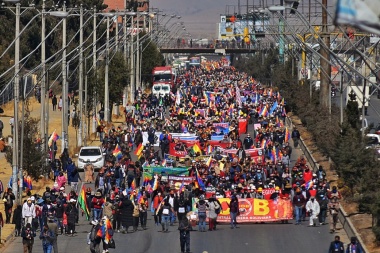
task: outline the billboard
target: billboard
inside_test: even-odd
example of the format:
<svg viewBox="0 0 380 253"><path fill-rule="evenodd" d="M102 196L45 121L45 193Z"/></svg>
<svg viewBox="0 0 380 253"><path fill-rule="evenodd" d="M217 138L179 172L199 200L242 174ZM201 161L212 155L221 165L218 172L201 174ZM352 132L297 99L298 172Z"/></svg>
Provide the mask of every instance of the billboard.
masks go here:
<svg viewBox="0 0 380 253"><path fill-rule="evenodd" d="M219 39L229 39L234 38L238 41L243 40L245 35L244 30L248 27L248 33L251 40L254 39L254 34L258 32L265 32L266 28L269 24L269 19L265 18L258 18L248 17L248 19L240 16L238 17L226 15L220 15L219 34Z"/></svg>
<svg viewBox="0 0 380 253"><path fill-rule="evenodd" d="M380 34L380 0L338 0L337 5L335 19L335 24L342 25L351 25L366 31L373 33Z"/></svg>

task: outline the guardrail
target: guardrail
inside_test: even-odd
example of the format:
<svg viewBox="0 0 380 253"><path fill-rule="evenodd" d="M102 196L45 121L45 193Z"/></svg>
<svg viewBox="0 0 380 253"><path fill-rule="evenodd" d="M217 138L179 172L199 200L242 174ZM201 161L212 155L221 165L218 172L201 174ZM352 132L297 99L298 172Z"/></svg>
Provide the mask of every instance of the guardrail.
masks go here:
<svg viewBox="0 0 380 253"><path fill-rule="evenodd" d="M350 238L354 236L357 237L363 249L363 253L369 253L369 252L360 236L347 214L341 205L340 206L338 217L339 221L342 225L348 237ZM304 141L301 136L299 143L300 147L303 152L304 155L307 160L312 167L314 171L318 170L319 166L319 165L312 155L312 153L305 144ZM290 127L290 129L293 129L294 125L290 118L286 117L285 121L286 125Z"/></svg>

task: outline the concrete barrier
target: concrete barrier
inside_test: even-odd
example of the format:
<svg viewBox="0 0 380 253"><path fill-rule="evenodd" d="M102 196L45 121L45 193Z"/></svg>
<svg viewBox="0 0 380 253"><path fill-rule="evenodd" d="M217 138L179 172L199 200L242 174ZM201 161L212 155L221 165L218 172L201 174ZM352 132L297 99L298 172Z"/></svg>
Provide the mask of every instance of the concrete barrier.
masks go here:
<svg viewBox="0 0 380 253"><path fill-rule="evenodd" d="M368 253L370 252L366 247L364 244L362 239L344 209L340 204L340 209L338 215L339 222L341 223L346 233L349 238L356 236L362 246L364 252L362 253ZM305 143L301 136L299 143L300 147L304 154L306 159L313 168L314 171L318 170L319 165L315 159L314 158L311 152L305 144ZM290 118L288 116L285 121L287 126L289 126L292 130L294 126L294 125Z"/></svg>

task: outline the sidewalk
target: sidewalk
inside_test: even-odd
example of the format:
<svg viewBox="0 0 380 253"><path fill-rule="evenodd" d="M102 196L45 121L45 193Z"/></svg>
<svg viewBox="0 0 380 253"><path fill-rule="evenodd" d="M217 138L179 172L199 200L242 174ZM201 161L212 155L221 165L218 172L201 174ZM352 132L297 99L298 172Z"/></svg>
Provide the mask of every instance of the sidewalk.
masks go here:
<svg viewBox="0 0 380 253"><path fill-rule="evenodd" d="M11 128L9 122L10 118L13 117L14 112L13 107L14 109L13 103L9 103L1 107L4 109L4 113L0 115L0 119L2 120L4 125L3 134L5 141L8 141L6 137L11 135ZM50 135L55 129L60 136L61 134L61 118L62 112L58 110L53 112L51 102L49 99L49 127L48 134ZM12 174L12 170L11 165L7 162L5 157L5 153L0 153L0 179L3 184L5 191L7 188L7 186ZM32 194L42 194L44 191L46 186L52 186L54 181L42 179L38 182L33 182ZM4 243L8 241L12 238L14 231L14 224L4 224L1 234L1 239L2 247ZM30 102L29 108L30 112L30 117L36 118L40 119L40 113L41 105L34 97L29 100ZM75 133L75 129L70 126L69 128L70 136L69 142L72 144L76 144ZM1 194L0 201L0 211L3 215L4 221L5 219L4 206L2 200L1 202L2 196ZM57 154L61 154L60 147L60 141L58 141L58 150ZM21 112L21 103L20 105L20 110L19 117L22 117ZM24 194L23 197L27 197Z"/></svg>

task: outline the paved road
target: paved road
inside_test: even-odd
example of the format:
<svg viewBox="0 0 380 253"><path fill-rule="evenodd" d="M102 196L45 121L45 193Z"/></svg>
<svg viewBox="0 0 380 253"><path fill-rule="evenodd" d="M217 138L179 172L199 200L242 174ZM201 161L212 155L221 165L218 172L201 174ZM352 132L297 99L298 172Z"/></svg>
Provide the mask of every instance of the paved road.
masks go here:
<svg viewBox="0 0 380 253"><path fill-rule="evenodd" d="M229 224L219 225L217 231L203 233L195 231L191 233L191 251L194 253L201 253L205 251L209 253L220 252L248 252L275 253L279 252L286 253L304 252L313 253L323 253L327 252L329 243L333 238L328 229L328 225L317 227L307 227L308 222L303 222L302 226L295 226L292 220L289 224L268 223L266 224L241 224L238 229L230 229ZM128 252L139 253L180 252L179 239L179 234L177 230L177 224L171 227L169 233L160 233L161 228L154 225L152 214L148 214L148 229L144 231L141 230L135 233L126 234L118 233L115 234L116 249L109 251L121 253ZM79 225L77 228L77 233L74 237L62 236L58 236L59 251L67 253L86 252L90 252L89 247L86 243L86 236L92 227L81 216ZM5 247L4 253L18 253L22 252L22 242L21 238L16 238ZM40 240L36 238L33 252L38 253L43 252ZM301 154L300 149L293 149L292 160L293 163ZM340 234L344 243L349 242L342 229Z"/></svg>

